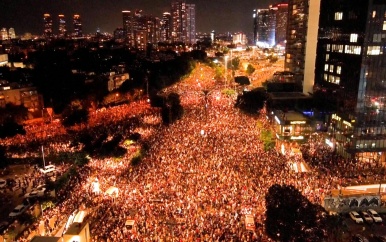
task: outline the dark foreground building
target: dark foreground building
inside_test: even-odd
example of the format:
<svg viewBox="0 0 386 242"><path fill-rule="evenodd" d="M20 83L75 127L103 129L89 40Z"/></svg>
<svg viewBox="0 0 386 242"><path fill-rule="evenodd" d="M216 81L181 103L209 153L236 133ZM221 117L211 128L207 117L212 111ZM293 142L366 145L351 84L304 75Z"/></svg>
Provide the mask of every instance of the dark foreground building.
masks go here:
<svg viewBox="0 0 386 242"><path fill-rule="evenodd" d="M364 160L373 160L385 162L386 140L386 46L386 0L356 0L354 4L353 0L321 0L315 76L315 84L334 91L338 97L339 103L339 111L332 116L329 130L331 135L326 142L333 146L337 152L347 157L354 157Z"/></svg>

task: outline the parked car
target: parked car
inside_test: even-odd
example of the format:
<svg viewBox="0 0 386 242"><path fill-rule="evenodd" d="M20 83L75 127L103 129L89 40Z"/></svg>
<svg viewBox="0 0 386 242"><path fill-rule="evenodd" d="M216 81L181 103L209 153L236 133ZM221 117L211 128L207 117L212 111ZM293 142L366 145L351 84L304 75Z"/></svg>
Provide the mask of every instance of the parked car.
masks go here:
<svg viewBox="0 0 386 242"><path fill-rule="evenodd" d="M42 197L45 195L45 189L43 190L36 190L29 192L31 193L27 193L23 196L26 198L29 198Z"/></svg>
<svg viewBox="0 0 386 242"><path fill-rule="evenodd" d="M369 240L365 237L359 234L357 234L352 237L352 242L369 242Z"/></svg>
<svg viewBox="0 0 386 242"><path fill-rule="evenodd" d="M356 212L354 211L353 211L349 212L349 214L350 218L358 224L362 223L364 222L360 215Z"/></svg>
<svg viewBox="0 0 386 242"><path fill-rule="evenodd" d="M386 242L386 235L383 236L377 235L373 237L373 241L378 242Z"/></svg>
<svg viewBox="0 0 386 242"><path fill-rule="evenodd" d="M4 221L0 222L0 234L1 236L8 227L9 223L7 221Z"/></svg>
<svg viewBox="0 0 386 242"><path fill-rule="evenodd" d="M51 177L55 175L56 171L56 167L53 165L47 165L49 166L45 166L44 168L39 169L42 174L47 177Z"/></svg>
<svg viewBox="0 0 386 242"><path fill-rule="evenodd" d="M367 211L368 213L373 219L375 223L382 223L382 221L383 221L381 216L373 209L368 209Z"/></svg>
<svg viewBox="0 0 386 242"><path fill-rule="evenodd" d="M32 189L31 192L37 192L41 194L43 194L42 197L47 191L46 186L44 185L39 185L39 186Z"/></svg>
<svg viewBox="0 0 386 242"><path fill-rule="evenodd" d="M4 188L8 185L7 184L6 180L2 179L0 179L0 188Z"/></svg>
<svg viewBox="0 0 386 242"><path fill-rule="evenodd" d="M370 224L374 222L373 218L366 212L364 211L362 211L361 214L365 222Z"/></svg>
<svg viewBox="0 0 386 242"><path fill-rule="evenodd" d="M19 204L21 205L16 206L11 212L9 215L10 218L15 218L24 213L28 208L29 207L23 204Z"/></svg>

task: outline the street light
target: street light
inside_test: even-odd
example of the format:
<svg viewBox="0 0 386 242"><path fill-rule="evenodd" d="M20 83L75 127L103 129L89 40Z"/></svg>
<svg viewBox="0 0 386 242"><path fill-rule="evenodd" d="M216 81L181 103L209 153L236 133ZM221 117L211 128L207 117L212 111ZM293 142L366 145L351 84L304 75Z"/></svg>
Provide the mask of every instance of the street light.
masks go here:
<svg viewBox="0 0 386 242"><path fill-rule="evenodd" d="M228 56L223 57L225 58L225 85L227 85L227 64Z"/></svg>

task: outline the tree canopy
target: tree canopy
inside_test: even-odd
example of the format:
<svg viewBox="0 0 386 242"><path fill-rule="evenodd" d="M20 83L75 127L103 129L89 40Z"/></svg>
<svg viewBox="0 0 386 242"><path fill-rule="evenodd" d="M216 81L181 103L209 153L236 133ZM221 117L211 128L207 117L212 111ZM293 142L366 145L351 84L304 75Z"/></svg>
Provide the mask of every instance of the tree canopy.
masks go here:
<svg viewBox="0 0 386 242"><path fill-rule="evenodd" d="M324 241L326 236L324 229L323 231L326 214L322 207L313 204L306 198L293 186L275 184L269 188L268 192L265 197L266 203L266 217L265 226L267 235L271 238L276 241L290 242L291 241L303 242L310 241Z"/></svg>
<svg viewBox="0 0 386 242"><path fill-rule="evenodd" d="M242 110L249 113L256 113L260 111L264 106L264 104L267 99L266 92L262 89L258 88L250 91L244 91L242 94L238 95L235 106L240 108Z"/></svg>
<svg viewBox="0 0 386 242"><path fill-rule="evenodd" d="M69 126L73 126L73 125L82 123L87 122L89 117L89 113L87 109L78 101L73 101L63 112L62 114L63 118L62 122L64 126L68 127Z"/></svg>

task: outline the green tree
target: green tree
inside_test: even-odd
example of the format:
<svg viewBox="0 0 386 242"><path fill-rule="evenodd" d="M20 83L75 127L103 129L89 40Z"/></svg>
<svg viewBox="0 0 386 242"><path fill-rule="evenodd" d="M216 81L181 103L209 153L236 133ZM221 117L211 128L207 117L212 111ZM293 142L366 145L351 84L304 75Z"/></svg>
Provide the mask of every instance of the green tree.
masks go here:
<svg viewBox="0 0 386 242"><path fill-rule="evenodd" d="M246 72L249 76L250 75L255 71L255 68L250 64L248 64Z"/></svg>
<svg viewBox="0 0 386 242"><path fill-rule="evenodd" d="M240 61L239 57L236 57L232 59L231 62L231 66L232 64L231 69L233 70L237 70L239 69Z"/></svg>
<svg viewBox="0 0 386 242"><path fill-rule="evenodd" d="M77 100L75 101L74 101L63 111L62 115L63 117L62 124L67 127L72 126L76 124L84 123L88 121L89 116L89 112L87 108L83 106L81 102Z"/></svg>
<svg viewBox="0 0 386 242"><path fill-rule="evenodd" d="M162 119L165 124L170 124L183 116L183 108L180 102L180 96L176 93L171 93L165 98L164 103L161 109L161 113Z"/></svg>
<svg viewBox="0 0 386 242"><path fill-rule="evenodd" d="M18 124L22 124L28 117L28 109L23 105L15 105L11 103L7 103L5 107L4 108L0 108L0 123L4 123L10 121L11 119L13 123L14 122Z"/></svg>
<svg viewBox="0 0 386 242"><path fill-rule="evenodd" d="M275 146L274 136L271 130L263 129L260 134L260 138L263 142L264 146L264 150L267 151L273 149Z"/></svg>
<svg viewBox="0 0 386 242"><path fill-rule="evenodd" d="M290 242L294 241L298 242L315 241L325 241L325 236L323 230L326 213L322 207L313 204L306 198L293 186L275 184L269 188L268 192L265 197L266 205L266 217L265 226L267 235L275 241Z"/></svg>

